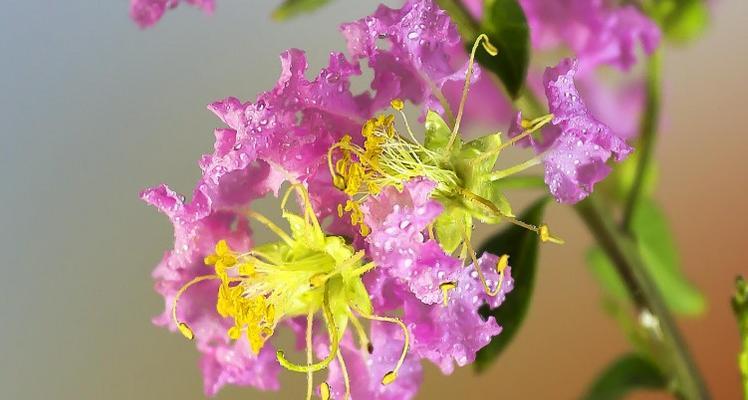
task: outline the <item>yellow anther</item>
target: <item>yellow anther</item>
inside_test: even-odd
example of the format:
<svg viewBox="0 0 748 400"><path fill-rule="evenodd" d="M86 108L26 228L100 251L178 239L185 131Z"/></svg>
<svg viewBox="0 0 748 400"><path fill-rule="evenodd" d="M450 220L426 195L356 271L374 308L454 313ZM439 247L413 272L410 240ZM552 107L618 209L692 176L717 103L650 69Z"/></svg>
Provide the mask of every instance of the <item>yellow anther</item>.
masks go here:
<svg viewBox="0 0 748 400"><path fill-rule="evenodd" d="M208 266L212 266L216 264L219 259L218 255L212 254L207 256L204 259L204 264L206 264Z"/></svg>
<svg viewBox="0 0 748 400"><path fill-rule="evenodd" d="M482 46L487 53L492 56L496 56L498 53L498 49L494 46L493 46L486 35L480 35L483 37Z"/></svg>
<svg viewBox="0 0 748 400"><path fill-rule="evenodd" d="M538 227L538 233L541 241L544 242L549 242L558 244L562 244L565 242L561 239L557 238L550 234L549 227L545 224L543 224Z"/></svg>
<svg viewBox="0 0 748 400"><path fill-rule="evenodd" d="M232 251L225 240L220 240L215 247L215 253L208 256L204 258L204 263L207 265L214 265L219 269L223 269L230 268L236 264L237 260Z"/></svg>
<svg viewBox="0 0 748 400"><path fill-rule="evenodd" d="M346 184L345 180L342 176L338 175L334 175L333 178L333 183L336 188L340 190L344 190L346 186Z"/></svg>
<svg viewBox="0 0 748 400"><path fill-rule="evenodd" d="M404 103L402 99L396 98L391 101L391 104L392 108L398 111L401 111L404 107Z"/></svg>
<svg viewBox="0 0 748 400"><path fill-rule="evenodd" d="M503 274L506 268L508 267L509 255L505 254L498 259L496 269L498 273Z"/></svg>
<svg viewBox="0 0 748 400"><path fill-rule="evenodd" d="M241 329L238 327L234 326L229 329L227 333L230 339L236 340L240 338L241 336Z"/></svg>
<svg viewBox="0 0 748 400"><path fill-rule="evenodd" d="M255 272L255 268L253 264L248 262L247 262L240 264L238 267L238 271L240 275L247 276L251 275Z"/></svg>
<svg viewBox="0 0 748 400"><path fill-rule="evenodd" d="M264 340L260 333L253 330L247 329L247 337L252 351L255 355L259 354L259 353L262 348L264 344Z"/></svg>
<svg viewBox="0 0 748 400"><path fill-rule="evenodd" d="M189 340L193 340L194 338L194 334L193 332L186 323L182 322L180 322L177 326L179 331L183 336Z"/></svg>
<svg viewBox="0 0 748 400"><path fill-rule="evenodd" d="M448 292L451 290L455 289L457 286L456 282L447 282L440 284L440 288L442 292L443 298L443 306L447 307L448 301Z"/></svg>
<svg viewBox="0 0 748 400"><path fill-rule="evenodd" d="M343 205L342 204L338 204L337 207L337 211L338 217L342 217L344 213Z"/></svg>
<svg viewBox="0 0 748 400"><path fill-rule="evenodd" d="M520 123L520 127L523 129L528 129L532 127L533 125L530 120L522 119Z"/></svg>
<svg viewBox="0 0 748 400"><path fill-rule="evenodd" d="M260 336L264 339L266 339L273 335L274 332L273 329L272 329L268 327L262 327L260 331Z"/></svg>
<svg viewBox="0 0 748 400"><path fill-rule="evenodd" d="M322 382L319 387L320 395L322 400L330 400L331 398L331 392L329 384L326 382Z"/></svg>
<svg viewBox="0 0 748 400"><path fill-rule="evenodd" d="M373 119L371 119L366 121L362 127L361 133L363 137L367 138L372 136L373 132L374 132L375 126L376 121ZM348 137L347 142L350 143L350 137ZM346 139L346 137L344 137L341 141Z"/></svg>
<svg viewBox="0 0 748 400"><path fill-rule="evenodd" d="M386 385L390 384L396 380L397 378L397 373L394 371L389 371L391 372L387 372L383 377L381 381L382 385Z"/></svg>
<svg viewBox="0 0 748 400"><path fill-rule="evenodd" d="M274 304L270 304L266 307L266 311L265 318L268 323L273 324L275 321L275 306Z"/></svg>

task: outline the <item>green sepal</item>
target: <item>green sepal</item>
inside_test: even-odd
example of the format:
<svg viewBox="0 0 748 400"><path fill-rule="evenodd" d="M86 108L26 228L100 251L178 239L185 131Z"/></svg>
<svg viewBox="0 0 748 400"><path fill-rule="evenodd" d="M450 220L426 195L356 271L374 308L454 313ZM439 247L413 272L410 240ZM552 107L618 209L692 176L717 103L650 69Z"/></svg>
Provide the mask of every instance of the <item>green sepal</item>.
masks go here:
<svg viewBox="0 0 748 400"><path fill-rule="evenodd" d="M479 137L463 145L459 152L453 155L451 160L457 174L463 181L465 188L477 194L476 190L478 186L488 181L488 175L493 169L498 157L498 149L501 144L501 138L499 133Z"/></svg>
<svg viewBox="0 0 748 400"><path fill-rule="evenodd" d="M439 114L431 110L428 110L424 126L425 128L425 132L424 147L430 150L440 153L444 152L452 133L451 129L442 118ZM453 145L454 149L459 149L461 146L461 140L458 135Z"/></svg>
<svg viewBox="0 0 748 400"><path fill-rule="evenodd" d="M466 224L472 224L470 216L463 207L457 206L447 206L443 212L437 217L434 223L434 230L439 243L444 251L451 255L463 241L463 234L466 230Z"/></svg>

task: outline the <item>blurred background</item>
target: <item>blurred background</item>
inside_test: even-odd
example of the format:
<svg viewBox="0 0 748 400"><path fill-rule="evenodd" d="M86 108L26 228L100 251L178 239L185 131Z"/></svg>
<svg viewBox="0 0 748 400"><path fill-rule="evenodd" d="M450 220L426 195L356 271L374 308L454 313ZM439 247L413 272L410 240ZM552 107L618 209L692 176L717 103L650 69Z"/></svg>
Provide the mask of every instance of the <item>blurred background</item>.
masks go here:
<svg viewBox="0 0 748 400"><path fill-rule="evenodd" d="M128 1L44 1L6 0L0 14L0 191L0 255L0 399L199 399L203 397L197 350L181 337L151 325L150 318L162 310L162 300L153 292L150 271L173 241L169 220L138 200L140 189L163 181L188 194L199 175L198 156L212 150L212 130L221 123L204 108L211 101L232 95L246 100L273 86L279 73L278 53L291 46L308 50L312 72L322 67L329 51L345 48L336 25L371 13L378 0L339 1L309 16L278 25L267 18L277 1L221 0L212 18L191 7L179 7L153 29L142 32L127 18ZM707 296L710 304L704 317L679 321L716 399L738 399L740 391L736 360L738 336L728 303L735 274L748 272L746 147L748 142L742 119L748 90L748 1L722 0L716 7L710 31L687 48L669 48L666 53L666 119L658 150L661 183L657 194L671 220L687 274ZM444 379L434 367L428 367L420 398L570 399L580 395L602 367L628 349L624 336L600 308L601 294L584 263L583 253L592 241L571 210L554 205L547 219L568 244L543 247L535 296L527 322L512 345L489 371L478 377L467 367ZM287 383L280 394L233 388L222 391L218 399L301 398L304 389L300 377L285 373ZM640 398L660 398L647 393Z"/></svg>

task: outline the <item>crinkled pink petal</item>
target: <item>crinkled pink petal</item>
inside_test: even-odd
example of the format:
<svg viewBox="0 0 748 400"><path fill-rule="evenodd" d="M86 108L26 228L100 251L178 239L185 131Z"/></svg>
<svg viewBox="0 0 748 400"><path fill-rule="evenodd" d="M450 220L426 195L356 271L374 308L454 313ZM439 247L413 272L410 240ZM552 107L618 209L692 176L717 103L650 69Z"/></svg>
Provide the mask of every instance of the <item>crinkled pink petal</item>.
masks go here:
<svg viewBox="0 0 748 400"><path fill-rule="evenodd" d="M402 400L414 398L422 381L422 369L419 361L415 354L408 354L402 366L398 372L398 378L390 384L384 386L381 382L383 376L394 368L401 354L404 339L402 330L396 325L387 323L372 322L370 332L370 338L373 348L373 353L364 352L349 335L342 341L340 350L345 361L351 384L351 400ZM333 362L329 368L328 382L331 388L332 399L344 399L345 386L339 362ZM322 342L316 346L317 354L326 355L328 351L326 342Z"/></svg>
<svg viewBox="0 0 748 400"><path fill-rule="evenodd" d="M358 65L349 63L342 54L331 54L329 65L312 82L306 79L307 62L303 52L295 49L284 52L281 57L282 67L281 75L274 89L259 95L254 103L244 103L232 97L213 103L208 107L229 127L220 130L220 136L213 154L204 156L201 165L211 196L216 194L225 179L231 179L232 174L254 168L260 172L247 173L255 180L250 186L256 194L277 193L282 183L288 180L305 181L313 177L326 161L327 149L346 133L358 132L362 124L368 117L368 100L364 97L354 97L349 90L351 76L361 74Z"/></svg>
<svg viewBox="0 0 748 400"><path fill-rule="evenodd" d="M613 82L607 81L601 77L594 74L585 74L576 78L576 83L581 95L585 98L590 111L599 120L609 126L614 133L625 140L633 139L639 132L639 118L645 107L645 83L640 77Z"/></svg>
<svg viewBox="0 0 748 400"><path fill-rule="evenodd" d="M355 59L368 59L368 63L375 73L371 87L377 91L371 107L375 110L384 107L394 98L401 98L437 111L443 111L442 107L434 93L434 89L441 89L446 82L451 80L464 81L466 69L466 55L459 33L446 12L442 10L431 0L409 0L399 9L392 9L382 5L372 15L351 23L341 25L341 31L346 39L349 53ZM387 46L379 41L387 41Z"/></svg>
<svg viewBox="0 0 748 400"><path fill-rule="evenodd" d="M554 115L551 126L544 127L542 138L528 138L526 142L531 144L538 153L544 152L545 181L556 200L562 203L573 204L587 197L592 191L595 184L606 177L612 169L606 164L611 155L617 161L622 161L633 150L624 140L612 132L610 128L593 117L582 100L575 86L574 77L577 67L576 61L572 59L564 59L555 67L546 69L543 79L550 112ZM509 136L516 136L522 130L517 126L522 115L518 115L510 130Z"/></svg>
<svg viewBox="0 0 748 400"><path fill-rule="evenodd" d="M200 363L204 378L204 391L207 396L215 396L224 385L250 386L263 390L278 390L280 386L278 379L281 367L276 358L275 349L267 343L256 356L252 353L246 340L238 340L229 345L223 346L216 346L203 353Z"/></svg>
<svg viewBox="0 0 748 400"><path fill-rule="evenodd" d="M142 28L147 28L152 26L160 20L166 10L174 8L182 2L188 3L201 9L207 13L212 13L215 7L214 0L130 0L130 17Z"/></svg>
<svg viewBox="0 0 748 400"><path fill-rule="evenodd" d="M502 329L492 316L485 320L478 313L479 307L485 303L494 308L498 307L505 299L508 292L513 289L513 281L511 277L511 268L507 267L500 292L497 296L491 297L486 294L472 265L460 270L456 288L450 291L447 306L439 304L425 305L410 295L403 297L404 309L403 320L411 331L413 339L412 350L416 354L433 362L446 374L450 374L454 369L455 364L463 366L474 361L478 351L489 343L492 337L498 335ZM495 268L497 261L496 255L484 254L478 261L490 287L495 288L499 280Z"/></svg>
<svg viewBox="0 0 748 400"><path fill-rule="evenodd" d="M394 187L387 187L379 194L368 199L362 207L367 225L371 228L371 232L366 239L371 257L378 266L392 276L407 282L412 292L424 303L431 304L441 301L442 296L439 284L454 280L461 264L459 260L446 254L435 240L425 238L423 231L444 209L437 201L430 199L430 194L437 184L425 178L416 178L406 183L401 191Z"/></svg>

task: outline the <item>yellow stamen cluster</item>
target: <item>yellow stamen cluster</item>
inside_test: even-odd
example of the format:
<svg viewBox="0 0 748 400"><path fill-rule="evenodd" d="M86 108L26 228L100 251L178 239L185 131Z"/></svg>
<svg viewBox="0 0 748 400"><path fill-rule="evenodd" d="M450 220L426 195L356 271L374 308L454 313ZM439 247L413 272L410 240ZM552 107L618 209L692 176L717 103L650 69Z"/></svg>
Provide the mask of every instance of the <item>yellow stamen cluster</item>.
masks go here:
<svg viewBox="0 0 748 400"><path fill-rule="evenodd" d="M344 360L339 348L346 326L353 326L359 337L362 352L366 355L372 351L370 341L355 314L366 319L397 324L403 330L404 342L402 353L393 370L383 376L383 380L389 383L396 377L409 348L410 335L406 326L397 318L374 315L368 294L362 280L362 275L374 267L374 263L364 263L364 251L357 252L340 237L326 235L320 226L305 189L300 185L293 185L280 202L283 214L291 227L291 235L286 233L267 218L253 211L247 211L247 215L264 225L279 237L281 241L256 247L246 252L234 251L224 239L215 244L215 252L204 258L205 264L213 268L215 273L194 278L182 287L175 296L172 311L173 320L182 334L189 339L195 338L192 329L178 318L177 308L180 298L188 288L201 282L211 280L220 282L216 309L221 316L233 319L234 324L226 333L232 339L240 339L244 334L254 354L258 354L282 319L307 315L307 359L305 364L298 364L288 360L283 351L277 350L276 357L280 365L289 370L306 373L308 385L307 398L311 397L313 382L312 374L323 369L337 360L343 374L346 397L350 395L350 384ZM321 313L330 343L329 355L315 363L312 351L312 333L315 315ZM292 190L297 190L302 203L303 215L288 212L285 207ZM321 383L320 390L321 396L329 398L330 389L328 383Z"/></svg>
<svg viewBox="0 0 748 400"><path fill-rule="evenodd" d="M346 135L337 143L331 147L328 153L328 162L335 186L349 196L345 206L339 205L338 212L340 216L349 211L352 225L359 225L362 234L367 235L370 229L365 225L360 206L369 195L376 195L385 187L390 186L401 187L403 182L422 175L438 183L437 192L448 193L460 184L455 172L441 166L442 156L426 148L415 140L414 136L408 127L412 140L405 139L396 130L393 115L380 115L365 122L361 130L364 141L363 147L353 143L350 136ZM403 101L395 98L392 102L393 108L402 113ZM336 149L340 155L333 165L333 155Z"/></svg>

